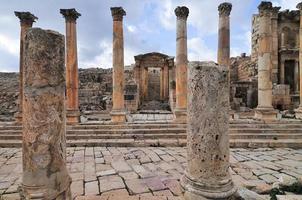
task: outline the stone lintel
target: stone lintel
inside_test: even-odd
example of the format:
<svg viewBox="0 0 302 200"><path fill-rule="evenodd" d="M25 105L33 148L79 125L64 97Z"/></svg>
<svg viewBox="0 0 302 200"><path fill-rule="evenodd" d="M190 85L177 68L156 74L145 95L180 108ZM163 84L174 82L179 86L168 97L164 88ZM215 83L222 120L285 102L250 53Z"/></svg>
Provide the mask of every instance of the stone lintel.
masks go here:
<svg viewBox="0 0 302 200"><path fill-rule="evenodd" d="M15 16L19 18L21 23L25 23L32 24L34 21L35 23L38 18L36 16L29 12L23 12L15 11L14 14L15 12Z"/></svg>
<svg viewBox="0 0 302 200"><path fill-rule="evenodd" d="M81 14L78 12L77 12L75 8L70 8L72 9L60 9L60 12L66 20L71 21L76 21L79 16L80 18Z"/></svg>
<svg viewBox="0 0 302 200"><path fill-rule="evenodd" d="M111 13L114 21L121 21L123 20L123 16L126 16L126 11L121 7L111 7L110 10L111 8Z"/></svg>
<svg viewBox="0 0 302 200"><path fill-rule="evenodd" d="M175 10L174 12L178 19L187 19L187 18L189 14L189 9L185 6L178 6Z"/></svg>
<svg viewBox="0 0 302 200"><path fill-rule="evenodd" d="M232 4L228 2L225 2L223 3L218 6L219 16L229 16L231 12L232 8Z"/></svg>

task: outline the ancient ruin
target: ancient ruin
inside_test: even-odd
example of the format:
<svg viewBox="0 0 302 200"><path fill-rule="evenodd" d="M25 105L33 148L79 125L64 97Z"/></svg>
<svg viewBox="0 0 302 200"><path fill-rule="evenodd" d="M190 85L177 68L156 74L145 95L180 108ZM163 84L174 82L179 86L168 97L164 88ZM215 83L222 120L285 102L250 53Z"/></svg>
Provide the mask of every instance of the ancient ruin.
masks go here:
<svg viewBox="0 0 302 200"><path fill-rule="evenodd" d="M66 119L65 104L64 49L64 36L56 32L43 30L38 28L33 28L28 31L25 38L24 49L24 83L23 116L23 179L21 191L21 196L25 199L71 199L71 194L70 189L71 179L67 171L66 164L66 146L65 129Z"/></svg>
<svg viewBox="0 0 302 200"><path fill-rule="evenodd" d="M232 15L237 5L226 2L217 5L217 63L210 61L188 61L188 31L187 18L197 10L178 5L171 14L175 19L176 32L175 55L168 55L162 52L143 52L133 57L133 64L125 67L125 43L127 36L123 31L129 20L123 7L110 7L105 14L112 24L112 67L107 69L79 66L78 34L80 20L88 13L79 8L59 9L65 21L65 36L55 31L31 27L38 18L29 12L15 12L21 23L19 73L0 73L0 199L64 199L149 200L247 199L267 200L272 199L301 199L302 177L302 89L302 50L302 3L297 4L297 10L283 10L267 1L261 1L251 19L251 56L244 53L236 57L229 57L232 47L231 32Z"/></svg>

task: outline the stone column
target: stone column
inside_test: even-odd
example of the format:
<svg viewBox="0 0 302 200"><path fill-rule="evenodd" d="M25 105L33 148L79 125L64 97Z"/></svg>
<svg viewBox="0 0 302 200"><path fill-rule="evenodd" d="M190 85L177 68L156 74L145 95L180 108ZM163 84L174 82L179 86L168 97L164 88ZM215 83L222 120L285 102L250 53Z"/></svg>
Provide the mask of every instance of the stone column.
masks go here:
<svg viewBox="0 0 302 200"><path fill-rule="evenodd" d="M47 199L51 200L58 199L71 199L70 190L71 179L67 171L66 162L66 140L65 136L66 128L65 94L64 59L64 36L56 32L37 28L33 28L27 32L25 44L24 69L24 89L23 112L23 180L20 195L25 199Z"/></svg>
<svg viewBox="0 0 302 200"><path fill-rule="evenodd" d="M24 57L24 42L26 33L28 29L32 27L33 24L38 18L29 12L19 12L15 11L15 14L20 20L21 31L20 36L20 49L19 68L19 94L18 98L19 104L18 111L15 116L17 122L22 122L22 115L23 93L23 79L24 63L23 65Z"/></svg>
<svg viewBox="0 0 302 200"><path fill-rule="evenodd" d="M228 134L229 130L229 79L227 67L217 65L213 62L191 62L189 67L188 84L188 115L187 138L187 168L184 175L181 180L181 184L185 190L185 200L216 199L226 199L234 193L236 189L231 179L229 171L229 138Z"/></svg>
<svg viewBox="0 0 302 200"><path fill-rule="evenodd" d="M271 68L272 66L271 73L271 80L273 84L278 84L278 64L279 60L278 56L279 52L278 45L278 15L280 8L281 7L273 7L272 15L271 20L271 31L272 43L271 41L272 49L272 58L271 56L272 63Z"/></svg>
<svg viewBox="0 0 302 200"><path fill-rule="evenodd" d="M164 100L168 100L169 94L169 67L170 66L166 65L164 67L163 77L164 75L163 83L164 81Z"/></svg>
<svg viewBox="0 0 302 200"><path fill-rule="evenodd" d="M299 44L300 42L299 51L299 66L300 82L300 92L299 90L300 96L300 104L298 108L296 110L296 118L301 119L302 119L302 2L297 5L297 9L301 10L300 11L300 21L299 38Z"/></svg>
<svg viewBox="0 0 302 200"><path fill-rule="evenodd" d="M281 60L280 65L280 83L283 84L285 83L285 60Z"/></svg>
<svg viewBox="0 0 302 200"><path fill-rule="evenodd" d="M123 27L123 18L126 14L122 7L111 7L111 12L113 19L113 93L112 95L113 105L111 113L111 118L112 122L117 123L122 123L126 121L126 115L124 101L124 50Z"/></svg>
<svg viewBox="0 0 302 200"><path fill-rule="evenodd" d="M77 41L76 22L77 18L82 15L74 9L60 9L60 13L62 14L65 19L66 25L66 86L67 108L67 122L71 124L78 123L80 114L79 109L78 90L79 86L78 69L77 46Z"/></svg>
<svg viewBox="0 0 302 200"><path fill-rule="evenodd" d="M164 101L162 100L164 100L164 95L165 91L163 90L165 90L164 85L164 68L163 66L160 70L160 100Z"/></svg>
<svg viewBox="0 0 302 200"><path fill-rule="evenodd" d="M295 94L298 94L299 92L299 62L297 61L295 61L295 65L294 78L294 90Z"/></svg>
<svg viewBox="0 0 302 200"><path fill-rule="evenodd" d="M177 7L175 10L175 14L177 17L176 50L176 106L174 110L175 118L175 122L182 123L186 123L187 119L187 66L188 62L187 55L187 18L189 14L189 10L187 7L183 6L181 7Z"/></svg>
<svg viewBox="0 0 302 200"><path fill-rule="evenodd" d="M230 3L225 2L225 3L220 4L218 8L219 14L219 22L218 41L218 64L223 66L230 67L230 17L230 13L232 9L232 4Z"/></svg>
<svg viewBox="0 0 302 200"><path fill-rule="evenodd" d="M266 121L269 120L275 120L277 116L277 112L273 109L272 104L272 85L271 74L272 64L271 60L272 52L272 48L271 41L272 43L271 26L271 15L273 10L272 3L263 1L258 7L259 11L259 39L258 62L258 106L255 111L255 118Z"/></svg>

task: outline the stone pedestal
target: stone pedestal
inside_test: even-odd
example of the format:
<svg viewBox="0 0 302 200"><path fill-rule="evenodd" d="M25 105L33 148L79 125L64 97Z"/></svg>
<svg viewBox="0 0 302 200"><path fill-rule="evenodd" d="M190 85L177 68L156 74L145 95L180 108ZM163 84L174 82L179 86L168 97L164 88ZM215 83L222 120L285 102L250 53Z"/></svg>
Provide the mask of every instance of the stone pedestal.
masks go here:
<svg viewBox="0 0 302 200"><path fill-rule="evenodd" d="M52 200L71 199L70 190L71 179L68 173L66 165L66 139L65 135L66 129L65 93L64 60L64 36L56 32L48 30L47 31L37 28L33 28L27 32L25 44L24 77L23 123L23 180L20 194L25 199L47 199Z"/></svg>
<svg viewBox="0 0 302 200"><path fill-rule="evenodd" d="M187 137L187 168L184 175L181 180L181 184L185 190L185 200L216 199L225 199L234 194L236 190L230 176L229 169L229 138L228 134L229 130L229 92L228 71L226 67L216 65L214 62L191 62L189 67L188 84L188 114Z"/></svg>
<svg viewBox="0 0 302 200"><path fill-rule="evenodd" d="M188 63L187 54L187 18L189 14L189 10L187 7L183 6L181 7L177 7L175 10L175 15L177 16L176 43L176 106L174 110L175 118L175 122L180 123L186 123L187 121L187 67Z"/></svg>
<svg viewBox="0 0 302 200"><path fill-rule="evenodd" d="M261 120L267 121L268 120L277 120L277 111L273 109L272 102L272 86L271 75L272 61L271 63L272 50L271 41L272 43L271 26L270 28L271 22L271 16L273 11L272 2L263 2L258 6L259 12L259 39L258 62L258 106L255 111L255 118Z"/></svg>
<svg viewBox="0 0 302 200"><path fill-rule="evenodd" d="M301 10L300 11L300 23L299 36L300 40L299 49L299 63L300 79L299 77L300 83L300 87L299 91L300 95L300 104L298 108L298 109L295 110L296 114L296 118L301 119L302 119L302 2L297 5L297 9Z"/></svg>
<svg viewBox="0 0 302 200"><path fill-rule="evenodd" d="M78 91L79 89L78 67L77 50L77 43L76 22L77 18L82 15L74 9L60 9L60 13L62 14L65 19L66 25L66 92L67 102L66 100L67 106L67 123L72 124L78 123L80 114L79 109Z"/></svg>
<svg viewBox="0 0 302 200"><path fill-rule="evenodd" d="M113 19L113 92L112 97L113 105L111 115L111 119L113 123L122 123L126 121L126 115L124 101L124 51L123 28L123 18L126 14L122 7L111 7L111 11Z"/></svg>
<svg viewBox="0 0 302 200"><path fill-rule="evenodd" d="M19 12L15 11L15 15L20 19L21 32L20 33L20 49L19 68L19 95L18 99L19 103L18 107L18 111L15 115L15 118L18 123L21 123L22 121L22 115L23 93L24 93L23 90L24 84L23 86L24 80L23 82L24 60L24 42L26 33L28 29L32 27L33 24L38 18L29 12Z"/></svg>

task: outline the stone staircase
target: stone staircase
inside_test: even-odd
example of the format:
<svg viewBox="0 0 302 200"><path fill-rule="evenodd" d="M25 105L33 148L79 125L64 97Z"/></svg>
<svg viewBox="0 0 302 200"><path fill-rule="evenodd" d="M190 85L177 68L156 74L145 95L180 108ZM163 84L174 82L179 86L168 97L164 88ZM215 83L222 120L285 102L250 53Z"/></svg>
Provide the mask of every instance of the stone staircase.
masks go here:
<svg viewBox="0 0 302 200"><path fill-rule="evenodd" d="M106 146L119 147L123 146L127 147L162 146L186 146L186 124L163 123L155 122L153 123L130 123L122 125L115 125L95 123L67 126L67 146ZM242 121L233 121L230 125L230 146L236 148L240 148L277 147L302 148L302 122L297 120L284 120L272 123L262 123L257 121L247 120ZM21 147L22 141L21 126L15 125L12 123L0 123L0 147Z"/></svg>

